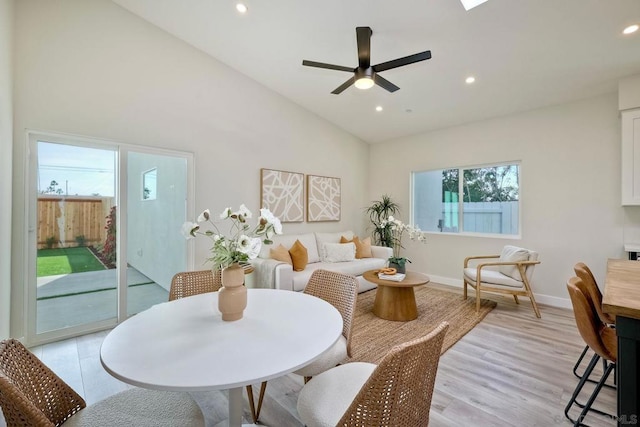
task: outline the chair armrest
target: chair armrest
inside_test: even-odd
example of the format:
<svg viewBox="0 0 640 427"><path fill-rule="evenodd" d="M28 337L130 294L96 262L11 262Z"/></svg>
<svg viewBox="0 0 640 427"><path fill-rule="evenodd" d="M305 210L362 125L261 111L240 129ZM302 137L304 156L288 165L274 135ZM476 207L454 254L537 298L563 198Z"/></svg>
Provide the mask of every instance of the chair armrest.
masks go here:
<svg viewBox="0 0 640 427"><path fill-rule="evenodd" d="M468 263L470 260L481 259L491 259L498 258L501 256L499 255L484 255L480 256L474 256L466 257L464 261L464 268L466 268L468 267Z"/></svg>

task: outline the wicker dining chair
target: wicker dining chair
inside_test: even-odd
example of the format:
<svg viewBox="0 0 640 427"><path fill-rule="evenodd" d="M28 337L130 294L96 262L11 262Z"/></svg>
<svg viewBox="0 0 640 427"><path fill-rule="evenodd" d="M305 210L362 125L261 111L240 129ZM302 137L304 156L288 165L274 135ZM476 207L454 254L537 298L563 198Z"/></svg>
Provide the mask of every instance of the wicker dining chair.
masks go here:
<svg viewBox="0 0 640 427"><path fill-rule="evenodd" d="M586 289L589 293L593 302L596 312L602 323L611 328L615 328L615 317L603 312L602 309L602 299L603 297L593 274L587 265L581 262L574 264L574 271L577 277L581 279ZM578 369L589 349L587 344L573 367L573 372L576 377L581 379L583 374L577 373ZM603 358L603 369L606 369L607 362ZM590 382L596 382L596 381L589 379L586 380ZM612 387L611 385L605 384L606 387Z"/></svg>
<svg viewBox="0 0 640 427"><path fill-rule="evenodd" d="M221 288L221 270L216 270L215 273L211 269L207 270L180 272L174 275L172 279L169 296L169 301L198 294L217 291Z"/></svg>
<svg viewBox="0 0 640 427"><path fill-rule="evenodd" d="M188 393L159 391L136 388L127 390L111 396L92 405L87 406L84 399L17 340L9 339L0 342L0 404L8 427L27 426L50 427L62 425L69 426L105 426L132 425L148 427L184 425L195 426L204 426L204 420L201 410Z"/></svg>
<svg viewBox="0 0 640 427"><path fill-rule="evenodd" d="M297 408L301 420L307 427L328 426L353 427L359 426L402 427L428 426L430 408L443 341L448 326L448 322L443 322L425 336L393 347L377 366L369 363L355 362L338 366L316 376L304 386L298 397Z"/></svg>
<svg viewBox="0 0 640 427"><path fill-rule="evenodd" d="M310 364L293 373L303 376L306 382L312 377L333 367L344 361L347 357L351 357L351 336L358 289L358 282L355 276L326 270L318 269L311 276L303 292L322 299L334 306L341 314L343 321L342 335L336 343L319 358ZM261 384L257 408L253 407L253 400L250 396L251 409L255 422L259 418L267 382ZM251 386L247 386L249 391Z"/></svg>

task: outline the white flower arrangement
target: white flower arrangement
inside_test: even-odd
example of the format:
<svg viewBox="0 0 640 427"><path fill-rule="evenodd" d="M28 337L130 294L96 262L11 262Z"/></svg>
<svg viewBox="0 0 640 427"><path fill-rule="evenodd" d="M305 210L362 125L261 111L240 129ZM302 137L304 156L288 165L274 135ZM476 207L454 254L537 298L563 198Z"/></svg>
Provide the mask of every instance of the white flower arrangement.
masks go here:
<svg viewBox="0 0 640 427"><path fill-rule="evenodd" d="M410 239L425 243L427 241L425 233L421 231L419 227L411 226L413 225L406 224L390 215L387 220L382 221L382 223L378 226L382 228L389 226L391 232L393 253L393 257L388 260L404 267L405 262L412 262L404 257L400 257L400 250L403 248L402 243L403 234L407 233Z"/></svg>
<svg viewBox="0 0 640 427"><path fill-rule="evenodd" d="M214 242L211 250L212 256L206 260L213 262L214 269L225 268L235 263L244 262L257 257L263 244L269 244L273 243L270 239L275 234L282 234L282 226L280 220L267 209L260 209L260 216L256 225L252 230L247 220L252 218L252 212L243 203L235 213L230 207L224 209L218 218L222 221L230 220L229 235L221 233L216 222L212 221L209 209L204 210L198 217L196 222L185 222L182 227L182 233L188 240L202 234L208 237ZM204 223L209 223L213 229L202 231L200 226Z"/></svg>

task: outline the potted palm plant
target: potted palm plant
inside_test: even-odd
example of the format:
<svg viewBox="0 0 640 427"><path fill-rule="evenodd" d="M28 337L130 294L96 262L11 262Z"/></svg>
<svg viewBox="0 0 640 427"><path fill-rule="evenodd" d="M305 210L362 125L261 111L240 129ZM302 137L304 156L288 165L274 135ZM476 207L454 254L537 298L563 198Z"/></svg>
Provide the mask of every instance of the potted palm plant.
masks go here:
<svg viewBox="0 0 640 427"><path fill-rule="evenodd" d="M373 226L373 239L375 245L390 247L394 247L394 237L392 233L391 226L388 222L388 217L400 214L399 213L399 205L392 200L391 197L386 194L382 196L381 200L373 201L372 205L366 208L366 211Z"/></svg>

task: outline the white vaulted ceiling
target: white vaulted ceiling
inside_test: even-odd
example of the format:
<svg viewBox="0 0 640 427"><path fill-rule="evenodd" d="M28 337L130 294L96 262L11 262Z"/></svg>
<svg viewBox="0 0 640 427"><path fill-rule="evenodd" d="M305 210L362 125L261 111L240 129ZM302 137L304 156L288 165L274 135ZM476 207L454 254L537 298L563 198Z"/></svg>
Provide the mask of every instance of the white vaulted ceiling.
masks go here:
<svg viewBox="0 0 640 427"><path fill-rule="evenodd" d="M374 143L440 128L579 99L615 91L620 78L640 73L640 32L626 36L621 34L625 26L640 22L640 0L490 0L466 12L459 0L322 0L244 0L250 11L244 15L237 13L234 0L112 0L123 7L365 141ZM377 86L365 91L351 87L339 95L331 95L332 91L350 77L349 73L301 66L303 59L353 67L357 66L356 26L371 26L371 63L375 64L431 49L432 59L381 73L383 77L400 87L399 91L390 93ZM475 76L475 84L465 84L465 78ZM383 107L383 112L375 112L378 105Z"/></svg>

